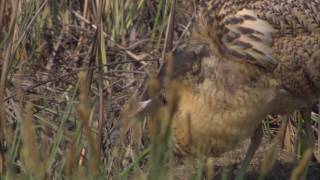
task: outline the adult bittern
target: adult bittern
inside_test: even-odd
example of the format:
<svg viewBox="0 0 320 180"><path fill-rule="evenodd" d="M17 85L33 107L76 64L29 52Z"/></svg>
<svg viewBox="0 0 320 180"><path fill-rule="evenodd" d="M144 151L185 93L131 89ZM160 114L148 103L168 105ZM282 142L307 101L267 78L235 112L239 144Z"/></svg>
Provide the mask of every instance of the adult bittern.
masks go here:
<svg viewBox="0 0 320 180"><path fill-rule="evenodd" d="M190 43L172 53L173 64L171 77L173 82L178 81L183 82L183 86L177 89L180 98L177 111L174 116L172 124L173 139L178 153L193 155L202 152L209 156L217 156L224 152L234 149L238 144L248 137L253 138L242 167L247 167L260 142L261 136L260 124L267 114L276 113L290 113L295 110L301 110L304 117L310 125L310 107L319 96L320 82L320 54L319 47L320 17L319 13L320 1L316 0L301 1L294 0L214 0L206 3L200 12L195 22ZM164 72L163 70L158 78L162 79ZM148 101L144 105L152 104L152 101ZM309 127L309 137L311 132Z"/></svg>

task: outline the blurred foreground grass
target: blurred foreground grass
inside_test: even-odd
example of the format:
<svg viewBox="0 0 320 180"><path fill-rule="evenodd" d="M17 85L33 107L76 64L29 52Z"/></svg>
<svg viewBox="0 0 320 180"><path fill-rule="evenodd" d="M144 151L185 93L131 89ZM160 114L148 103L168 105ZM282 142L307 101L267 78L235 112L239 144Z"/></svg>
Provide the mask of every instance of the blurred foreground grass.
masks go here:
<svg viewBox="0 0 320 180"><path fill-rule="evenodd" d="M234 173L230 166L223 167L216 171L214 167L217 163L211 159L204 161L203 156L195 160L187 160L181 165L180 158L173 155L173 149L170 139L170 125L172 109L174 105L162 111L161 116L154 116L149 129L152 138L145 138L142 132L144 127L141 121L121 120L125 113L123 110L129 102L135 102L137 97L145 90L147 75L155 72L159 67L165 40L169 14L172 4L172 0L102 0L90 1L86 0L72 1L61 0L57 1L41 0L0 0L0 60L1 70L0 93L0 149L1 157L0 161L1 179L198 179L214 177L221 179L229 179ZM266 177L276 160L284 163L302 159L301 164L288 170L283 167L283 173L293 174L292 179L298 178L303 170L308 165L311 155L308 151L303 155L303 121L299 115L295 115L284 132L285 136L280 151L277 145L270 143L280 127L279 118L271 118L264 123L267 149L261 167L253 177ZM195 12L190 1L177 1L177 17L174 34L175 42L183 41L189 34L188 27ZM317 156L315 162L319 162L320 146L320 130L318 113L313 115L316 141L314 151ZM282 175L275 172L274 176L281 179Z"/></svg>

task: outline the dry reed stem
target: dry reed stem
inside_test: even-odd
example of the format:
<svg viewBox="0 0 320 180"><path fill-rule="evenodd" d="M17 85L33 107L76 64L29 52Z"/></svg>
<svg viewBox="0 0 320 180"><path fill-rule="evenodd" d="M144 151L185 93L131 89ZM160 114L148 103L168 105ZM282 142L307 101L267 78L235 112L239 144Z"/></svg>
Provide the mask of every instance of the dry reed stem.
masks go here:
<svg viewBox="0 0 320 180"><path fill-rule="evenodd" d="M25 109L25 117L21 127L22 133L21 135L22 139L22 158L25 165L25 168L29 174L33 176L37 179L43 179L44 175L44 168L43 163L40 159L40 153L38 149L38 144L36 141L36 135L33 123L33 105L31 102L27 102Z"/></svg>
<svg viewBox="0 0 320 180"><path fill-rule="evenodd" d="M89 155L90 159L89 163L90 172L92 172L94 176L96 176L98 172L98 167L100 156L96 138L95 138L90 126L89 122L90 120L90 110L88 106L88 90L87 85L88 87L86 73L84 72L80 72L78 76L79 78L80 83L79 87L80 91L79 98L80 102L77 109L83 126L84 133L90 148Z"/></svg>
<svg viewBox="0 0 320 180"><path fill-rule="evenodd" d="M299 164L296 166L292 172L291 177L290 179L293 180L299 180L303 174L305 170L308 166L311 158L312 158L312 149L307 149L303 155L301 160Z"/></svg>

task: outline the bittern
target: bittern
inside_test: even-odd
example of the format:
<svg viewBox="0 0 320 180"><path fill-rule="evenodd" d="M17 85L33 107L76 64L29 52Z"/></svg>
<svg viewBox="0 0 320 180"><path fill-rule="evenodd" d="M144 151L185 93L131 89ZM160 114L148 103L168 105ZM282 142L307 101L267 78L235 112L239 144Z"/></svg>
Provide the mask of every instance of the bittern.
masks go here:
<svg viewBox="0 0 320 180"><path fill-rule="evenodd" d="M195 21L190 43L172 53L172 82L178 81L183 82L183 86L177 90L180 98L177 111L174 116L172 127L173 137L177 152L190 155L195 155L200 151L209 156L218 156L222 153L233 149L241 142L251 136L252 140L242 167L246 168L258 146L262 136L261 129L261 121L269 114L286 114L296 110L301 110L304 117L310 126L310 108L319 96L320 84L320 39L319 35L320 29L320 0L310 0L304 1L294 0L213 0L205 3ZM144 102L144 107L153 104L151 100ZM158 78L162 79L165 72L161 71ZM309 128L308 132L311 137L311 132Z"/></svg>

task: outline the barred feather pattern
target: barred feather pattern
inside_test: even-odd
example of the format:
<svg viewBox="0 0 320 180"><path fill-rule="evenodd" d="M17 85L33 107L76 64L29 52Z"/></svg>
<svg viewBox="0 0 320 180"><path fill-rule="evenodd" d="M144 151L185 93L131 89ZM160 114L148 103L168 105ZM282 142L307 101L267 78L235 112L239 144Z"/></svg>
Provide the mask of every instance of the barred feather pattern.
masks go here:
<svg viewBox="0 0 320 180"><path fill-rule="evenodd" d="M278 35L284 35L295 36L301 33L312 32L320 32L320 0L265 0L261 1L258 1L254 3L249 5L248 8L251 9L257 13L258 17L269 22L274 28L278 30Z"/></svg>
<svg viewBox="0 0 320 180"><path fill-rule="evenodd" d="M276 40L273 49L276 54L279 61L279 65L275 71L276 78L280 80L284 86L288 91L296 96L301 97L307 96L312 100L316 100L316 97L319 97L320 81L320 35L314 33L310 34L302 34L294 38L284 37L280 38Z"/></svg>
<svg viewBox="0 0 320 180"><path fill-rule="evenodd" d="M255 65L266 71L273 71L277 64L277 62L272 52L272 36L275 31L269 23L258 18L256 14L251 10L243 9L233 14L227 15L223 17L213 11L210 15L202 12L198 17L198 20L193 33L194 35L194 39L199 39L203 40L210 45L210 46L214 55L224 58L217 58L220 59L235 59L241 62Z"/></svg>
<svg viewBox="0 0 320 180"><path fill-rule="evenodd" d="M272 46L274 40L285 36L294 37L304 33L320 33L320 4L320 0L307 0L303 1L299 0L233 0L227 1L223 0L207 1L200 12L201 16L198 20L198 24L206 24L210 29L204 31L201 25L196 25L195 32L198 33L202 31L207 33L201 36L207 36L207 41L211 41L211 46L219 50L212 51L216 54L220 54L227 59L237 59L245 63L253 64L264 70L272 73L278 64L277 57L273 52Z"/></svg>
<svg viewBox="0 0 320 180"><path fill-rule="evenodd" d="M235 14L237 12L245 8L254 11L258 17L269 22L275 29L279 30L279 34L284 35L296 35L303 32L311 32L320 31L320 0L227 0L229 1L221 0L211 0L206 3L203 7L201 13L207 16L211 16L213 12L218 12L220 18L223 18L229 15Z"/></svg>

